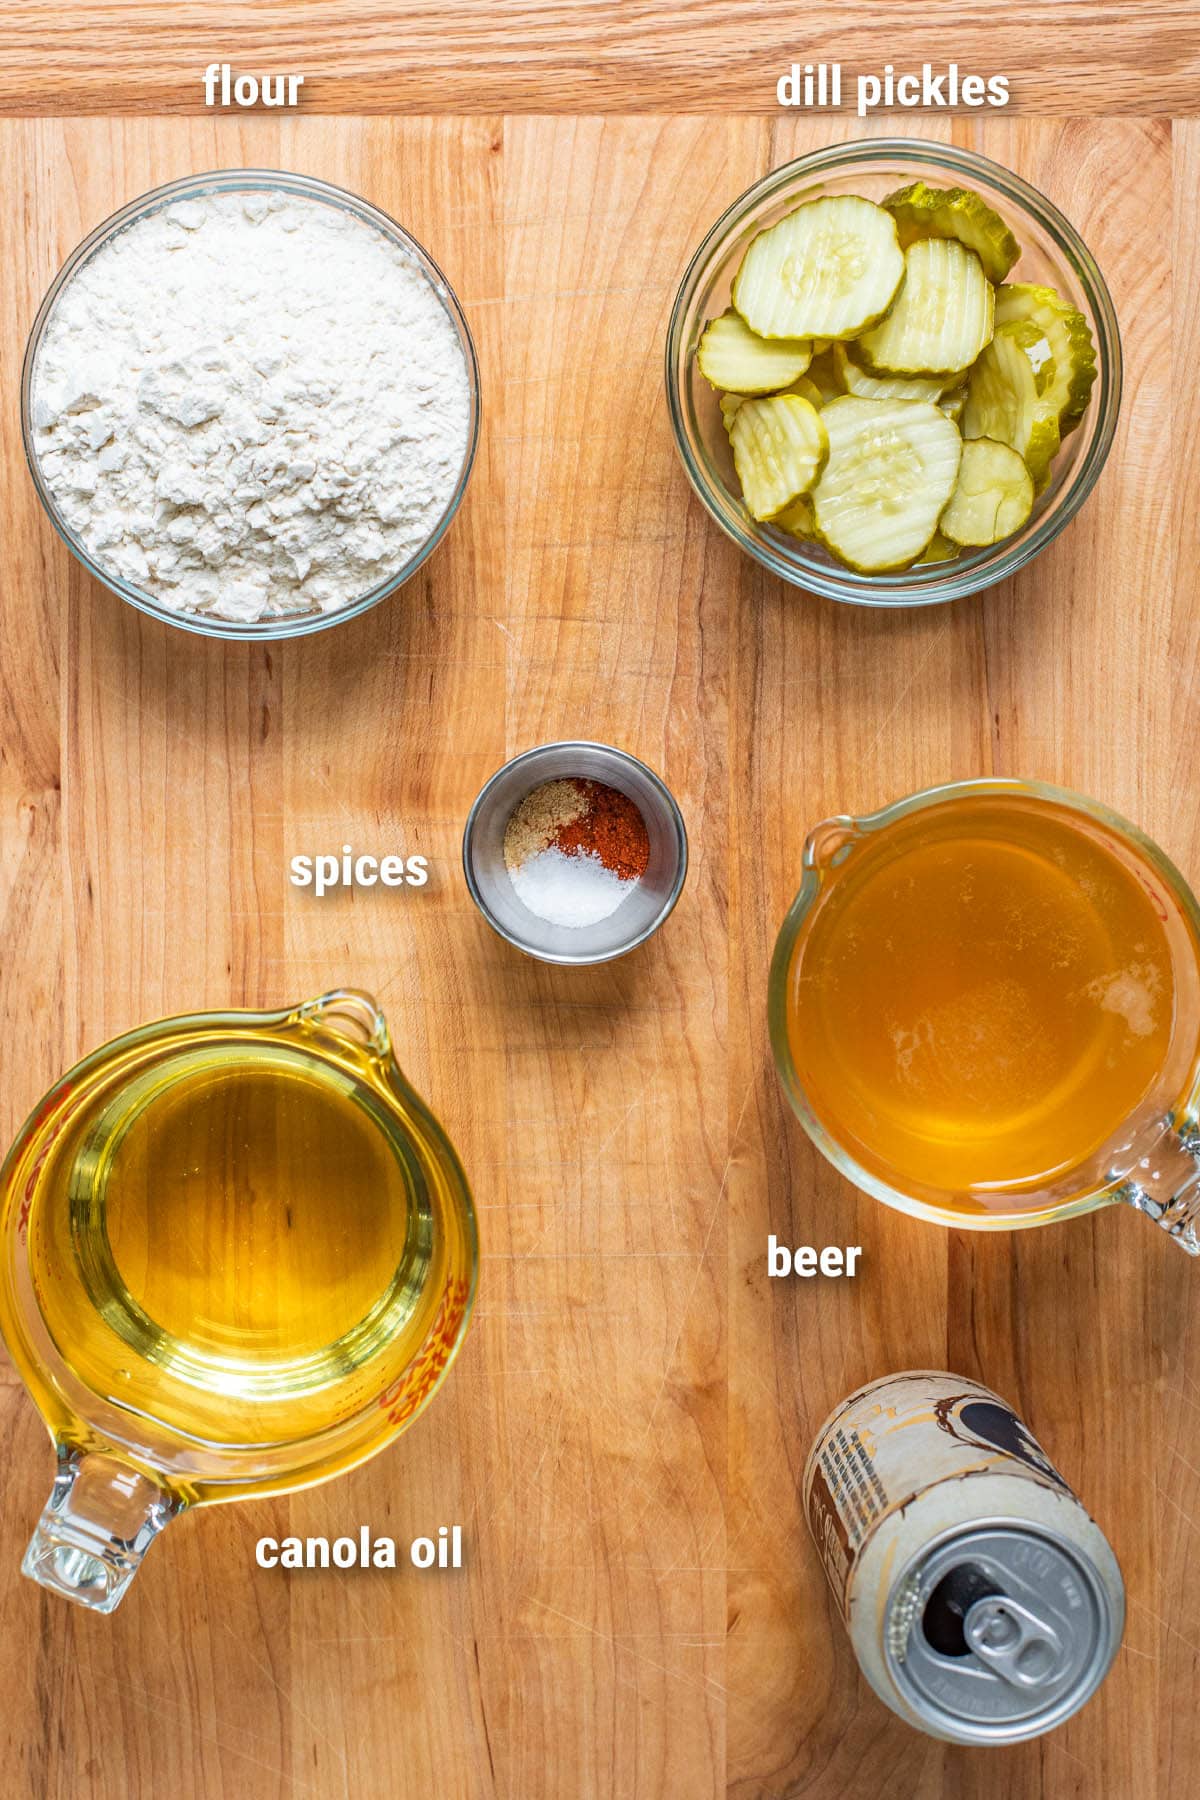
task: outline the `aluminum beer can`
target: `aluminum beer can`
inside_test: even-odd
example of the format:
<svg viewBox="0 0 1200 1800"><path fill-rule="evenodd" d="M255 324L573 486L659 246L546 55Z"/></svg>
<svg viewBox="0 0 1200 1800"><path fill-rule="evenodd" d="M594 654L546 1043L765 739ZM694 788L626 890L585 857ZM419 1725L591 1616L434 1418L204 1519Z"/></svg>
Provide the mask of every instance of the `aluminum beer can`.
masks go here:
<svg viewBox="0 0 1200 1800"><path fill-rule="evenodd" d="M1036 1737L1073 1715L1098 1687L1116 1654L1124 1624L1124 1590L1118 1564L1103 1534L1015 1412L990 1390L953 1374L914 1370L878 1380L844 1400L822 1427L805 1466L805 1514L863 1673L879 1697L904 1720L932 1737L963 1744L1007 1744Z"/></svg>

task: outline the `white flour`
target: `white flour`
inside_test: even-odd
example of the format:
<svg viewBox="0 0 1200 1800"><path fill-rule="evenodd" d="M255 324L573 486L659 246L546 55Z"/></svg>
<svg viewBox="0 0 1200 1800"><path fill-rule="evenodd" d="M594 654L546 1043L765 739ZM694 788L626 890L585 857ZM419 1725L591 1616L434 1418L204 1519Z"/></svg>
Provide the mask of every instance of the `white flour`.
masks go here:
<svg viewBox="0 0 1200 1800"><path fill-rule="evenodd" d="M44 336L32 387L35 446L47 484L64 516L97 563L176 610L242 621L335 611L388 578L427 541L451 498L466 451L469 420L468 370L453 325L421 267L364 220L317 200L260 190L182 200L133 224L92 257L60 294Z"/></svg>

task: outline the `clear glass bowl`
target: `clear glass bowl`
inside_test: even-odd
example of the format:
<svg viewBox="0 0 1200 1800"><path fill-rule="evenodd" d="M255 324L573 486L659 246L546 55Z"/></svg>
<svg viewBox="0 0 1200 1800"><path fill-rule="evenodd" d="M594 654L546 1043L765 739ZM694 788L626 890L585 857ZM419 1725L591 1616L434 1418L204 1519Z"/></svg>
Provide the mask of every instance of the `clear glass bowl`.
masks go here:
<svg viewBox="0 0 1200 1800"><path fill-rule="evenodd" d="M699 246L684 276L672 312L666 344L666 388L676 442L691 483L712 517L743 550L787 582L838 601L891 608L940 603L980 590L1011 575L1045 548L1071 520L1095 485L1114 438L1121 393L1121 349L1116 314L1106 284L1089 250L1067 219L1030 185L989 159L949 145L895 138L831 146L800 158L763 178L729 207ZM1012 278L1053 286L1088 318L1096 345L1098 374L1087 412L1077 429L1066 437L1049 484L1021 533L985 550L965 552L952 562L923 565L899 573L862 575L842 567L827 551L751 519L742 501L716 396L696 367L695 351L706 321L728 307L732 282L750 240L801 203L834 193L854 193L875 200L913 180L973 188L1005 219L1023 247Z"/></svg>
<svg viewBox="0 0 1200 1800"><path fill-rule="evenodd" d="M282 171L243 169L196 174L161 186L135 199L102 223L75 249L55 278L36 315L26 350L21 383L21 422L26 457L39 498L57 532L87 571L107 588L142 611L166 623L198 634L230 640L275 640L309 634L352 619L387 598L421 567L445 535L463 498L476 453L480 414L478 364L470 331L458 301L440 269L420 244L390 217L361 198L318 179ZM380 231L421 267L442 304L458 337L468 375L470 412L463 461L449 502L429 537L406 563L352 602L328 612L243 622L178 611L107 569L86 547L63 517L41 471L33 437L31 403L34 374L42 339L59 295L78 270L118 234L142 218L178 201L213 193L262 190L300 195L345 210Z"/></svg>

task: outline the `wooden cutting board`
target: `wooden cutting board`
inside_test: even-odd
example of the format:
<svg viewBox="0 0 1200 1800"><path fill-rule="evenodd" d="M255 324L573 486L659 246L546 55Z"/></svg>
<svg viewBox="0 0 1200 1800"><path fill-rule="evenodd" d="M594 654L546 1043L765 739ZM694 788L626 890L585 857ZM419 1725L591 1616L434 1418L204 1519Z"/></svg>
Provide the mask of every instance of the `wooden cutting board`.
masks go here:
<svg viewBox="0 0 1200 1800"><path fill-rule="evenodd" d="M961 74L1009 75L1010 110L1043 114L1195 114L1200 76L1200 18L1194 5L1161 0L1069 0L1041 11L958 0L937 7L935 28L927 0L897 0L872 10L841 0L799 10L787 0L566 0L554 6L540 0L310 0L281 7L276 0L186 0L168 7L155 0L105 0L105 5L64 8L53 0L6 0L0 113L203 112L202 71L216 59L248 73L304 73L304 105L327 113L530 112L776 111L776 83L793 63L841 62L847 76L957 65Z"/></svg>
<svg viewBox="0 0 1200 1800"><path fill-rule="evenodd" d="M480 117L12 120L0 124L5 551L0 579L0 875L4 1141L61 1069L107 1036L169 1010L292 1001L344 982L373 990L388 1012L402 1065L454 1135L478 1195L485 1259L475 1327L442 1396L403 1441L358 1473L293 1499L201 1511L170 1527L117 1616L87 1617L18 1578L19 1558L51 1481L45 1433L7 1364L0 1393L0 1728L7 1795L97 1800L164 1792L189 1800L438 1795L440 1800L960 1800L1175 1800L1199 1785L1200 1574L1189 1547L1200 1508L1200 1273L1145 1222L1112 1213L1016 1238L942 1234L864 1200L820 1161L781 1101L765 1041L766 968L811 822L953 776L1023 773L1090 791L1137 820L1200 879L1200 792L1194 767L1200 612L1195 582L1199 128L1149 118L930 122L919 129L985 150L1044 189L1079 226L1110 280L1124 332L1128 383L1117 446L1088 509L1031 569L982 598L912 615L870 615L790 591L741 560L693 500L671 442L660 382L663 328L689 250L728 202L774 163L859 128L850 119ZM448 271L477 336L485 400L482 452L450 538L413 583L366 618L293 645L225 648L145 620L85 577L50 530L24 469L13 390L39 296L73 243L124 200L187 171L250 164L305 170L359 191L407 224ZM923 1364L982 1378L1014 1401L1111 1536L1129 1585L1130 1625L1113 1673L1086 1712L1040 1744L998 1753L953 1750L907 1731L865 1689L829 1604L796 1497L805 1451L827 1408L866 1377ZM530 964L493 937L471 907L457 862L463 818L480 784L512 752L566 734L607 738L650 761L678 795L692 838L690 881L668 928L630 960L585 973ZM461 1573L268 1574L253 1562L260 1535L352 1533L361 1523L400 1539L461 1523L467 1562ZM288 857L345 843L430 856L429 889L316 900L287 884ZM767 1232L794 1242L863 1244L854 1283L766 1281Z"/></svg>

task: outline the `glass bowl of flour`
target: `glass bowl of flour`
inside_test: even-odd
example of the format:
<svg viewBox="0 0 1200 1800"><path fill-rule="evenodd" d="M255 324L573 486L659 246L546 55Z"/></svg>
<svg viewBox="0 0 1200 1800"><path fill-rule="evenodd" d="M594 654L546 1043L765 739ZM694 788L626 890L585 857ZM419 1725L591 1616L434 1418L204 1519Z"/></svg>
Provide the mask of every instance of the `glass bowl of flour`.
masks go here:
<svg viewBox="0 0 1200 1800"><path fill-rule="evenodd" d="M384 599L417 571L447 531L466 489L479 433L478 367L469 328L456 298L434 261L402 227L362 199L313 178L273 171L239 170L188 177L141 196L98 227L71 255L44 299L31 333L22 380L22 423L27 457L38 493L57 531L91 574L134 606L172 625L226 639L274 639L306 634L355 616Z"/></svg>

